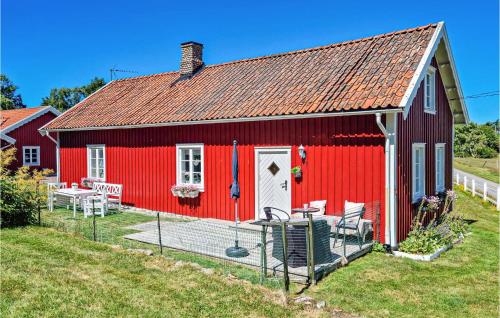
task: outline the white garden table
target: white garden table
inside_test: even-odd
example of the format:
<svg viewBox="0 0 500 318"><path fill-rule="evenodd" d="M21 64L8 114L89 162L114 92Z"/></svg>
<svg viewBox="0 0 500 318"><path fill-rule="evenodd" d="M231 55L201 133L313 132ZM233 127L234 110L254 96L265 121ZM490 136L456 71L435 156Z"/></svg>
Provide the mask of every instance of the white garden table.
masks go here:
<svg viewBox="0 0 500 318"><path fill-rule="evenodd" d="M82 203L84 201L87 196L91 196L97 194L97 192L92 190L87 189L83 189L63 188L65 189L60 189L54 192L54 195L66 196L67 197L73 198L73 217L76 218L76 204L77 200L81 200Z"/></svg>

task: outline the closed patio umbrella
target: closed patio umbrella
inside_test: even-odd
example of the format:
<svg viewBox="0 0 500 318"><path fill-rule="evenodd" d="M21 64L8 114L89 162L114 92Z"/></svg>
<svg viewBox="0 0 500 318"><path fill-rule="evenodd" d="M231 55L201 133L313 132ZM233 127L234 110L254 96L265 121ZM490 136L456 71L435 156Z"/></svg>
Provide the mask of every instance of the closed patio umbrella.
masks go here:
<svg viewBox="0 0 500 318"><path fill-rule="evenodd" d="M230 192L230 197L235 200L235 245L230 247L226 249L226 255L230 257L245 257L249 255L248 250L242 247L238 246L238 225L239 221L238 210L238 200L240 196L240 190L238 180L238 162L237 145L237 141L234 139L233 144L232 170L233 181L231 185Z"/></svg>

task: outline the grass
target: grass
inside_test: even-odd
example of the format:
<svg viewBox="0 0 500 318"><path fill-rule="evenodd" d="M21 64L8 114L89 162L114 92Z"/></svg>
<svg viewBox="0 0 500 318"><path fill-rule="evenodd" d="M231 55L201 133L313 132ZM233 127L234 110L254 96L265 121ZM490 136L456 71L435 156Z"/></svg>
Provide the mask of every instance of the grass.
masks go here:
<svg viewBox="0 0 500 318"><path fill-rule="evenodd" d="M499 165L498 158L483 159L479 158L454 158L454 167L465 172L470 173L488 180L499 184Z"/></svg>
<svg viewBox="0 0 500 318"><path fill-rule="evenodd" d="M125 228L128 226L141 223L155 221L156 217L135 213L129 213L125 212L117 213L115 212L103 218L96 216L96 232L97 240L104 243L121 246L125 248L138 249L151 249L155 254L160 254L159 246L131 240L125 239L122 236L137 232L136 230ZM178 261L193 262L197 263L206 268L214 269L237 277L248 281L254 284L260 284L260 274L258 271L230 262L176 250L164 248L162 253L166 256ZM92 218L84 218L81 212L77 214L76 219L72 218L72 212L68 210L60 208L53 211L54 212L43 211L42 216L43 224L47 226L57 228L70 233L77 233L88 239L93 239ZM283 284L282 279L278 278L269 278L264 282L264 286L274 289L282 288ZM166 218L162 217L161 221L176 221L181 222L189 220L180 218ZM301 287L293 285L293 291Z"/></svg>
<svg viewBox="0 0 500 318"><path fill-rule="evenodd" d="M348 266L340 269L319 283L319 285L306 292L316 298L325 299L329 305L369 317L498 317L499 273L499 213L490 205L459 191L459 196L456 208L463 212L464 216L468 219L476 221L471 225L472 235L467 237L465 241L442 255L436 260L429 263L391 257L380 253L372 253L355 261Z"/></svg>
<svg viewBox="0 0 500 318"><path fill-rule="evenodd" d="M461 244L456 246L431 263L419 262L387 256L381 253L371 253L334 272L305 292L317 300L326 300L328 306L324 313L292 305L284 306L280 291L228 277L228 273L254 282L258 282L258 272L197 255L167 249L167 257L136 255L118 247L82 239L82 235L88 237L88 220L71 220L68 210L59 210L52 214L44 213L42 217L53 225L64 224L60 229L80 233L72 235L49 228L31 227L2 230L0 278L2 293L0 308L2 317L116 316L173 317L279 317L328 315L335 308L368 317L497 317L499 288L499 214L491 205L458 190L459 197L456 206L466 218L474 221L471 225L472 234ZM144 247L155 249L150 245L124 240L121 235L134 232L123 226L154 220L151 216L122 213L97 219L99 227L106 230L101 234L103 241L126 247ZM209 275L192 266L175 266L178 260L193 262L215 270L215 274Z"/></svg>
<svg viewBox="0 0 500 318"><path fill-rule="evenodd" d="M2 317L113 317L117 316L140 317L262 317L266 316L281 317L289 317L301 313L301 308L296 306L283 306L280 293L255 285L228 278L221 273L207 274L192 266L175 266L174 260L157 256L151 257L133 254L106 244L98 243L52 229L40 227L27 227L23 228L3 230L1 243L2 259L0 277L2 293L0 308Z"/></svg>

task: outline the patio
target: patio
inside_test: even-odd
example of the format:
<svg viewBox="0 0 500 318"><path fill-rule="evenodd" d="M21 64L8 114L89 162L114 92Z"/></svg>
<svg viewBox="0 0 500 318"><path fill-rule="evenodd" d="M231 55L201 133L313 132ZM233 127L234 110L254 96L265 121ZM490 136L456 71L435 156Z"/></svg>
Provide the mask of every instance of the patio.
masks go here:
<svg viewBox="0 0 500 318"><path fill-rule="evenodd" d="M186 251L259 268L262 262L261 255L262 227L245 222L239 225L239 245L247 249L249 253L248 257L236 258L228 257L225 252L226 248L234 245L235 235L234 222L211 219L204 219L188 220L184 219L184 222L160 221L162 246L174 249ZM316 281L341 266L344 249L341 238L333 248L333 237L330 241L330 261L315 265L314 272ZM141 232L125 235L123 238L151 244L159 245L157 222L153 221L126 227ZM273 256L273 238L271 234L271 229L267 229L266 242L267 274L274 272L279 274L283 269L282 262ZM371 250L372 242L369 237L362 245L361 249L355 241L346 240L345 258L349 262L365 254ZM288 271L291 279L295 281L306 281L308 276L307 266L289 267ZM334 218L325 216L324 220L330 218L329 223Z"/></svg>

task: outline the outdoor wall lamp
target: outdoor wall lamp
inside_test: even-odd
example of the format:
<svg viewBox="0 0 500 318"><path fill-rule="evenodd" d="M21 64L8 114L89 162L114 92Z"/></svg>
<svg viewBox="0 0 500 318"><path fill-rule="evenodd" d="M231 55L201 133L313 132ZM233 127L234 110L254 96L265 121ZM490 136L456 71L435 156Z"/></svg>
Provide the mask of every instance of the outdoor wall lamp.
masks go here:
<svg viewBox="0 0 500 318"><path fill-rule="evenodd" d="M301 144L298 148L298 152L300 157L304 162L306 158L306 152L304 146Z"/></svg>

